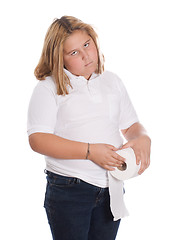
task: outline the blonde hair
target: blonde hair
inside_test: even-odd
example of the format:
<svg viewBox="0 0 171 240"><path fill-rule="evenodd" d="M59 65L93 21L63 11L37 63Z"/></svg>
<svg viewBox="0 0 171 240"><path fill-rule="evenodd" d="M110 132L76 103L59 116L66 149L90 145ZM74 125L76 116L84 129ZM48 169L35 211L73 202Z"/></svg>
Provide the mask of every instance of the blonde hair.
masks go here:
<svg viewBox="0 0 171 240"><path fill-rule="evenodd" d="M70 81L68 77L64 71L63 50L64 42L75 30L79 30L86 31L88 35L92 38L96 46L98 55L98 64L96 72L100 74L104 71L104 58L99 49L98 38L97 34L93 28L93 27L72 16L64 16L59 19L54 20L50 26L47 32L45 37L44 44L41 56L38 64L34 72L35 75L38 80L44 80L48 76L52 76L55 80L57 88L57 95L64 95L68 94L67 85L69 84L72 88Z"/></svg>

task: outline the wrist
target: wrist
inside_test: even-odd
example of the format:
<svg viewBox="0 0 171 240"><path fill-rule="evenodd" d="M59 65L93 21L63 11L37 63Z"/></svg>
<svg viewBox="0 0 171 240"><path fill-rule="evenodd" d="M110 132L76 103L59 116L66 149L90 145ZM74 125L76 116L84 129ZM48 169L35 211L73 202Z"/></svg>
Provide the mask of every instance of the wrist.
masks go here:
<svg viewBox="0 0 171 240"><path fill-rule="evenodd" d="M97 144L91 144L93 143L90 144L89 142L89 151L88 158L89 160L94 161L95 153L96 149L95 151L95 145Z"/></svg>
<svg viewBox="0 0 171 240"><path fill-rule="evenodd" d="M88 159L90 154L90 144L88 143L86 156L86 159Z"/></svg>

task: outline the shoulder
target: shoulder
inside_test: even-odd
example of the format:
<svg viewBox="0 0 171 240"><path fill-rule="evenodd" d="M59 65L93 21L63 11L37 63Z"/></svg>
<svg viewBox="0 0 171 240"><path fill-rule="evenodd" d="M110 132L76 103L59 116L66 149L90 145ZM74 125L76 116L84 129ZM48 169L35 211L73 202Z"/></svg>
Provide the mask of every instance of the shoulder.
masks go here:
<svg viewBox="0 0 171 240"><path fill-rule="evenodd" d="M107 70L105 70L102 75L104 75L106 77L114 78L118 78L118 77L114 72Z"/></svg>
<svg viewBox="0 0 171 240"><path fill-rule="evenodd" d="M54 95L58 94L57 93L57 91L54 79L50 76L49 76L44 79L46 80L42 80L38 82L36 86L36 90L39 90L44 89L44 91L50 92Z"/></svg>
<svg viewBox="0 0 171 240"><path fill-rule="evenodd" d="M105 78L106 81L120 82L121 80L118 76L118 75L110 71L107 71L107 70L103 72L102 77Z"/></svg>
<svg viewBox="0 0 171 240"><path fill-rule="evenodd" d="M104 71L102 75L102 79L104 80L105 84L106 86L106 84L112 87L112 86L116 88L119 88L120 89L123 84L121 79L120 79L118 75L110 71L106 71L108 70Z"/></svg>

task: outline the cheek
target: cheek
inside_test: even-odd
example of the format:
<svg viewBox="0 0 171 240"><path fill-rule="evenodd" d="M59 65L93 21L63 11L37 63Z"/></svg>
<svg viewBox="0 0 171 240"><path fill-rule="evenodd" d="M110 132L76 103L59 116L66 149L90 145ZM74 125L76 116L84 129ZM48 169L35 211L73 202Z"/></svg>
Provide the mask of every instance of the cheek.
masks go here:
<svg viewBox="0 0 171 240"><path fill-rule="evenodd" d="M93 48L91 52L91 54L93 58L97 63L98 61L98 54L96 48Z"/></svg>
<svg viewBox="0 0 171 240"><path fill-rule="evenodd" d="M64 59L64 64L68 71L75 73L79 70L81 66L80 65L80 61L79 61L75 58L74 57L71 61L71 59L67 60L69 59Z"/></svg>
<svg viewBox="0 0 171 240"><path fill-rule="evenodd" d="M64 64L66 68L68 68L72 67L73 63L74 62L69 59L64 57Z"/></svg>
<svg viewBox="0 0 171 240"><path fill-rule="evenodd" d="M69 64L69 60L65 57L63 58L64 64L64 65L66 68Z"/></svg>

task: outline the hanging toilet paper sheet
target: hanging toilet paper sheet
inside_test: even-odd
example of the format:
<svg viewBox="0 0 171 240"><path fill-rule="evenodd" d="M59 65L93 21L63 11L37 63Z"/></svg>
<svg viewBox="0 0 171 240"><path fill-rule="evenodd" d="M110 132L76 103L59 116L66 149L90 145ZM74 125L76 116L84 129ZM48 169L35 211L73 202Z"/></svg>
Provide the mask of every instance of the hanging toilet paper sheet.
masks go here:
<svg viewBox="0 0 171 240"><path fill-rule="evenodd" d="M138 172L141 166L136 164L136 158L134 152L132 148L128 148L120 150L116 151L116 153L125 158L125 162L122 167L118 168L117 169L116 167L114 171L108 171L109 188L110 200L110 205L112 213L114 217L114 221L116 221L119 219L129 215L128 211L126 208L123 197L123 181L138 176Z"/></svg>

